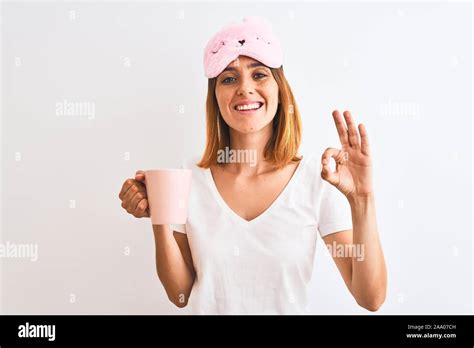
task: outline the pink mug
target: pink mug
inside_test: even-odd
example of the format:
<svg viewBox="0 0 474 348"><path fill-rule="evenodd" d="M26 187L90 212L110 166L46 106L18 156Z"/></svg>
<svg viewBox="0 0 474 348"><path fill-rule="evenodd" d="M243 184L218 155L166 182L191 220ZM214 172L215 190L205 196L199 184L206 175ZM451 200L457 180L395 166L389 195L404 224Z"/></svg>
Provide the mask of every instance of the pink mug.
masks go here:
<svg viewBox="0 0 474 348"><path fill-rule="evenodd" d="M145 182L150 210L152 225L176 224L186 224L188 202L191 185L192 170L188 169L159 169L155 170L145 170Z"/></svg>

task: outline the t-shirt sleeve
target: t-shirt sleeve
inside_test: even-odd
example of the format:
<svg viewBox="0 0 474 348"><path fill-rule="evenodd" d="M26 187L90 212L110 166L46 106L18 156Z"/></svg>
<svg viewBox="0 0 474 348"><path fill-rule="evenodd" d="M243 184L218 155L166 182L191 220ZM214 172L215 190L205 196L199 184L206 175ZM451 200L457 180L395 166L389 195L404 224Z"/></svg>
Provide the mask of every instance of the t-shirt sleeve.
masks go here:
<svg viewBox="0 0 474 348"><path fill-rule="evenodd" d="M177 232L186 234L185 224L170 224L170 229Z"/></svg>
<svg viewBox="0 0 474 348"><path fill-rule="evenodd" d="M352 229L352 217L349 203L346 197L335 187L322 179L322 197L320 203L318 228L321 238L335 232Z"/></svg>

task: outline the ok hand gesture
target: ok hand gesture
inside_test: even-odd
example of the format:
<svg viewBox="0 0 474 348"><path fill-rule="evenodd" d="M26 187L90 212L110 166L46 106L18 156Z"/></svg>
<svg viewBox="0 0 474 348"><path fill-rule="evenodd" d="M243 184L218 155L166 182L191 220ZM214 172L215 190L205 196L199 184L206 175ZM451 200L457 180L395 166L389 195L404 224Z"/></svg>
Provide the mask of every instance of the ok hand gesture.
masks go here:
<svg viewBox="0 0 474 348"><path fill-rule="evenodd" d="M341 149L327 148L322 155L322 170L321 174L322 178L340 190L349 200L360 196L366 196L372 194L372 172L371 159L367 132L363 124L359 124L358 130L349 111L343 112L344 120L339 111L336 110L332 113L339 136L341 144ZM336 171L332 173L329 163L331 157L335 159L336 163Z"/></svg>

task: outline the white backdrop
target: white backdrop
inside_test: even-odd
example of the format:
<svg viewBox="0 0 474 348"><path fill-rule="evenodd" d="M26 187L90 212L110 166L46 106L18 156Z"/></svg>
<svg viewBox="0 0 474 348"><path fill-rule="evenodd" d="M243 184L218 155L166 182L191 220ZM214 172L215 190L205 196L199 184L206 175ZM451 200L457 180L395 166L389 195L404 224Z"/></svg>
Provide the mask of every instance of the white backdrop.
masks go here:
<svg viewBox="0 0 474 348"><path fill-rule="evenodd" d="M472 5L468 3L255 3L136 3L128 2L42 3L2 3L1 57L2 61L2 197L1 243L10 253L1 257L1 314L138 314L187 313L169 303L155 270L153 233L149 219L134 219L121 208L118 194L124 180L140 169L177 165L183 157L200 153L205 141L204 107L207 85L202 66L202 51L209 38L224 25L250 14L268 17L283 44L285 72L301 109L304 129L302 153L321 153L326 146L339 146L330 111L350 109L358 122L366 123L373 149L378 222L389 273L388 296L379 314L472 314L473 273L472 248ZM319 314L369 314L355 303L320 238L317 249L311 294L311 312ZM12 250L30 244L29 257L13 257ZM62 108L69 103L75 107L69 113Z"/></svg>

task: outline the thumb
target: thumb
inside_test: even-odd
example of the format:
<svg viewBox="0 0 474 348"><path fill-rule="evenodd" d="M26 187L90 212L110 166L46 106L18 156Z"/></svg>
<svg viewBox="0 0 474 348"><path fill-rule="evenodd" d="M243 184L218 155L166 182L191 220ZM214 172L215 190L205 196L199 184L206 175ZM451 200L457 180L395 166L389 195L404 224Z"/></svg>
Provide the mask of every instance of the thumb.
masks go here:
<svg viewBox="0 0 474 348"><path fill-rule="evenodd" d="M327 148L324 152L321 159L323 165L324 165L326 161L328 165L330 160L330 159L334 157L335 162L339 164L343 164L342 163L347 160L347 155L345 151L334 148Z"/></svg>
<svg viewBox="0 0 474 348"><path fill-rule="evenodd" d="M337 186L339 183L339 173L335 172L332 172L330 167L328 162L328 164L324 165L323 163L322 167L321 176L324 180L337 187Z"/></svg>
<svg viewBox="0 0 474 348"><path fill-rule="evenodd" d="M145 175L144 171L140 170L138 170L135 175L135 179L139 181L145 181Z"/></svg>
<svg viewBox="0 0 474 348"><path fill-rule="evenodd" d="M338 164L341 160L341 156L343 156L343 151L333 148L329 148L324 151L321 161L322 168L321 173L321 177L332 185L337 186L339 183L339 174L337 171L335 172L332 171L330 165L330 159L333 157Z"/></svg>

